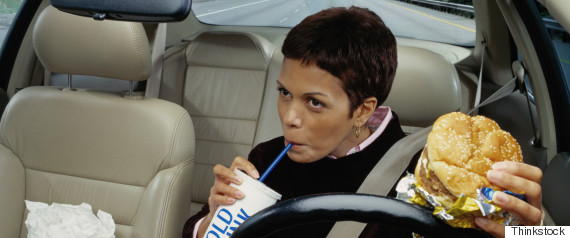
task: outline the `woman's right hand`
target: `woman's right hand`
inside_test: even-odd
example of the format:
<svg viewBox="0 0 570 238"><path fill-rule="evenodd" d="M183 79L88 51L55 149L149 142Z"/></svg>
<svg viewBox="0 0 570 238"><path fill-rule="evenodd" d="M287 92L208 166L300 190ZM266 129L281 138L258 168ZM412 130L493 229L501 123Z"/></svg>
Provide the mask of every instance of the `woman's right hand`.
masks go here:
<svg viewBox="0 0 570 238"><path fill-rule="evenodd" d="M215 177L214 185L212 187L210 191L210 195L208 199L208 203L210 212L201 223L198 232L198 237L203 237L209 224L214 216L219 205L230 205L235 203L236 199L242 199L246 194L228 184L232 183L240 185L244 180L234 172L235 168L246 172L247 174L255 179L258 179L260 175L253 164L241 156L237 156L234 160L229 168L219 164L215 165L213 169Z"/></svg>

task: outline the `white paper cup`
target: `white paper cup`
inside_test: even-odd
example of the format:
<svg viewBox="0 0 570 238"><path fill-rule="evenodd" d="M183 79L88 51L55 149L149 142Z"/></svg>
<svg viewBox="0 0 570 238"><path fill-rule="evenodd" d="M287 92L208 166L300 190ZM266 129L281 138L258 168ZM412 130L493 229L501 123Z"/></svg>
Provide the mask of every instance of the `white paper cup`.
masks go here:
<svg viewBox="0 0 570 238"><path fill-rule="evenodd" d="M245 195L242 199L237 200L233 205L220 205L216 211L214 216L203 238L222 238L229 237L238 226L251 216L263 209L276 203L281 197L281 195L262 183L252 178L248 175L236 169L234 172L238 174L243 180L243 182L240 186L232 183L230 185L242 191Z"/></svg>

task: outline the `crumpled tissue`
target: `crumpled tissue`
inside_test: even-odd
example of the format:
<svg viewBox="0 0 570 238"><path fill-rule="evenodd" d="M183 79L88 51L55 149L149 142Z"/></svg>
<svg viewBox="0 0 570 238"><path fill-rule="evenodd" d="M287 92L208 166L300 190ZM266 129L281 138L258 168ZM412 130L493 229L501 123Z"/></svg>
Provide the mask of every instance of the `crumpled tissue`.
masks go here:
<svg viewBox="0 0 570 238"><path fill-rule="evenodd" d="M36 202L25 200L26 206L29 211L28 217L25 222L28 232L28 238L114 238L115 224L111 214L99 210L96 217L93 213L91 205L84 203L76 205L52 203L51 205L41 202Z"/></svg>

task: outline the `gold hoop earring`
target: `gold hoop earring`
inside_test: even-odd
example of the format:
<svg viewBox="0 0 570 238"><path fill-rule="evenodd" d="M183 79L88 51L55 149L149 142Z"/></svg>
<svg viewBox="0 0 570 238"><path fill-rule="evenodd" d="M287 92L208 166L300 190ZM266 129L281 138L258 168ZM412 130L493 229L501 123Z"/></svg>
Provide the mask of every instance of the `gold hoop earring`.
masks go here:
<svg viewBox="0 0 570 238"><path fill-rule="evenodd" d="M361 131L361 127L357 127L355 130L356 139L357 138L359 138Z"/></svg>

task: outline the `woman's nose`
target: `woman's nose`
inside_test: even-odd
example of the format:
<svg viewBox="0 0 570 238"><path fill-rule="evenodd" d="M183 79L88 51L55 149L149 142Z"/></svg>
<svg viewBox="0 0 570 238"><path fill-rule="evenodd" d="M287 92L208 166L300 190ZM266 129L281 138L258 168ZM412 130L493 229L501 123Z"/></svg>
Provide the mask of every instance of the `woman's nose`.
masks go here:
<svg viewBox="0 0 570 238"><path fill-rule="evenodd" d="M302 125L302 113L299 107L299 106L294 103L290 103L287 107L283 117L283 122L289 127L301 127Z"/></svg>

